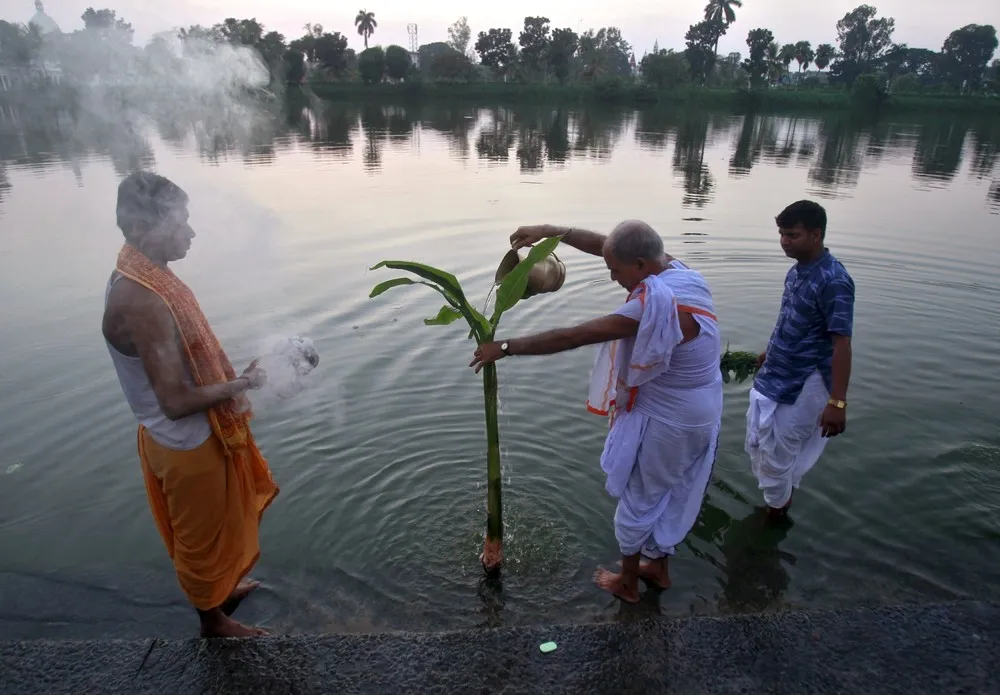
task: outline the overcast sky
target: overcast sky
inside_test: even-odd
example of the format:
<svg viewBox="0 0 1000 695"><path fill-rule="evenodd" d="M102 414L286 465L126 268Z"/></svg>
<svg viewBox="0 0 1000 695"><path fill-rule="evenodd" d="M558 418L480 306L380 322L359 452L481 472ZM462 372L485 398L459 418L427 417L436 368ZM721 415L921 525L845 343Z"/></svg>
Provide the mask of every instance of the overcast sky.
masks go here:
<svg viewBox="0 0 1000 695"><path fill-rule="evenodd" d="M681 49L686 28L700 19L706 0L633 0L625 5L609 0L506 0L499 2L444 0L423 4L413 0L373 0L365 8L375 13L379 25L373 43L407 45L407 23L418 24L420 44L447 39L447 28L459 15L467 15L473 34L493 27L512 28L515 38L525 16L543 15L550 19L553 27L569 27L578 31L605 26L619 26L639 57L658 40L661 47ZM172 27L196 24L212 25L229 16L240 18L256 17L269 30L278 30L289 39L301 36L305 22L321 23L326 30L344 32L355 50L364 47L352 24L358 9L347 3L323 0L103 0L45 0L45 11L67 32L83 27L80 16L88 6L109 7L134 25L137 43L145 43L154 33ZM745 38L750 28L770 28L780 43L810 40L814 47L821 43L836 44L835 22L859 4L859 0L828 0L819 3L802 0L746 0L734 25L720 43L720 53L746 51ZM894 41L938 50L949 31L971 23L1000 25L1000 0L881 0L873 2L882 15L896 18ZM0 0L0 19L27 22L34 13L34 0Z"/></svg>

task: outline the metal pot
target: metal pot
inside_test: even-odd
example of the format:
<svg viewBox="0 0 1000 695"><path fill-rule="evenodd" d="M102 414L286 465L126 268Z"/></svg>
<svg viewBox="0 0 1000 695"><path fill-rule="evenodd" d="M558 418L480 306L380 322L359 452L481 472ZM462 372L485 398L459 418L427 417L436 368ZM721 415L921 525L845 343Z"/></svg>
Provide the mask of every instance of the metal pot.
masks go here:
<svg viewBox="0 0 1000 695"><path fill-rule="evenodd" d="M566 270L564 263L553 253L534 265L529 273L527 286L523 298L527 298L538 294L554 292L561 288L565 280ZM495 277L496 284L500 284L509 273L522 262L530 249L512 250L505 255L498 268Z"/></svg>

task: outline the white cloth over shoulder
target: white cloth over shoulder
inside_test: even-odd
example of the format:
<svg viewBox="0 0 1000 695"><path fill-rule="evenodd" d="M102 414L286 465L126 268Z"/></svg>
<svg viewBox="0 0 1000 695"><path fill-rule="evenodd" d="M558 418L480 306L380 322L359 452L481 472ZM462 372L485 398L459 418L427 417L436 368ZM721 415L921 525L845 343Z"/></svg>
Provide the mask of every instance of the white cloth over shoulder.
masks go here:
<svg viewBox="0 0 1000 695"><path fill-rule="evenodd" d="M592 375L587 405L589 411L607 416L615 405L629 409L629 394L634 398L636 388L666 372L673 348L683 340L677 310L677 301L673 291L660 277L655 275L647 278L629 294L629 301L638 301L641 306L638 334L631 341L620 340L602 344L598 350ZM631 350L625 349L631 342Z"/></svg>
<svg viewBox="0 0 1000 695"><path fill-rule="evenodd" d="M773 508L782 508L789 502L793 490L798 488L804 475L816 464L828 440L822 436L821 420L829 395L819 372L815 372L806 381L794 404L778 404L753 389L750 393L750 404L748 409L745 448L750 458L752 471L757 478L766 503Z"/></svg>
<svg viewBox="0 0 1000 695"><path fill-rule="evenodd" d="M604 416L609 415L616 407L628 409L630 398L634 400L638 386L651 381L666 371L673 348L683 340L677 311L684 311L692 314L701 327L703 334L717 335L717 321L711 292L702 274L691 270L675 259L666 271L648 278L631 293L625 305L616 312L640 321L639 334L633 339L613 341L600 345L596 355L588 394L587 407L590 412ZM705 360L698 353L690 363L677 365L672 379L676 386L684 387L711 383L718 370L717 361ZM657 360L657 370L635 369L644 362ZM631 347L632 357L627 354Z"/></svg>
<svg viewBox="0 0 1000 695"><path fill-rule="evenodd" d="M702 275L679 268L646 279L618 312L640 322L637 336L601 346L596 360L588 409L599 414L614 413L601 458L608 493L620 500L615 515L616 536L623 556L640 553L652 559L672 554L696 520L715 459L722 409L722 382L719 367L720 341L710 293ZM699 335L684 344L677 310L692 313L701 328Z"/></svg>

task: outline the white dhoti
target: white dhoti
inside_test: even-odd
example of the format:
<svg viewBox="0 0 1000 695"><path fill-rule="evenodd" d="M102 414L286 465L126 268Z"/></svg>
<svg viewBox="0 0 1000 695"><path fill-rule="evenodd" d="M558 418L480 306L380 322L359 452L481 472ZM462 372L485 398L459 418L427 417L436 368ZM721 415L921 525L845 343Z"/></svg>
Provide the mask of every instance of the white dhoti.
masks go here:
<svg viewBox="0 0 1000 695"><path fill-rule="evenodd" d="M653 559L675 554L675 547L688 535L696 520L714 467L720 426L719 420L703 426L687 426L663 421L636 410L618 414L607 438L601 466L608 475L608 492L619 498L614 520L616 538L623 556L640 554ZM713 394L706 394L711 401L717 401Z"/></svg>
<svg viewBox="0 0 1000 695"><path fill-rule="evenodd" d="M822 436L821 417L830 397L820 373L815 371L806 381L794 404L779 404L752 389L750 393L745 448L751 460L751 467L768 506L777 509L788 504L793 490L798 488L804 475L816 464L828 441Z"/></svg>
<svg viewBox="0 0 1000 695"><path fill-rule="evenodd" d="M614 413L601 458L608 493L618 499L614 522L616 537L623 557L640 553L654 560L672 554L696 521L715 461L722 411L722 382L719 367L720 340L711 294L703 277L694 271L672 270L648 278L633 292L625 306L615 312L640 322L636 338L603 345L596 356L587 409L601 415ZM689 312L700 327L699 336L685 343L677 311Z"/></svg>

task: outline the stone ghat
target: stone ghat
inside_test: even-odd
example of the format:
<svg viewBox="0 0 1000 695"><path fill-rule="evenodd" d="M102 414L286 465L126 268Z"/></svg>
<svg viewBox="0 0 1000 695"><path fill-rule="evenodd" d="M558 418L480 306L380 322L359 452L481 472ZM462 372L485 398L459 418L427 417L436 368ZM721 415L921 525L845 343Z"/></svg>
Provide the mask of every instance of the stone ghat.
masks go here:
<svg viewBox="0 0 1000 695"><path fill-rule="evenodd" d="M379 693L642 693L694 695L700 693L904 693L1000 693L1000 605L968 601L950 603L615 623L487 629L437 633L280 636L254 640L0 641L0 693L158 693L182 694ZM542 654L538 645L552 640L557 650Z"/></svg>

